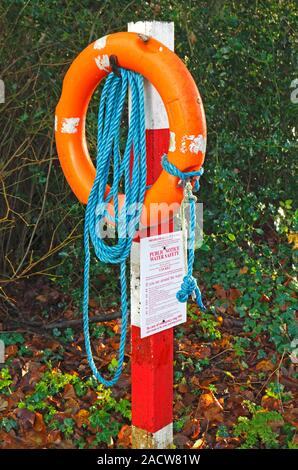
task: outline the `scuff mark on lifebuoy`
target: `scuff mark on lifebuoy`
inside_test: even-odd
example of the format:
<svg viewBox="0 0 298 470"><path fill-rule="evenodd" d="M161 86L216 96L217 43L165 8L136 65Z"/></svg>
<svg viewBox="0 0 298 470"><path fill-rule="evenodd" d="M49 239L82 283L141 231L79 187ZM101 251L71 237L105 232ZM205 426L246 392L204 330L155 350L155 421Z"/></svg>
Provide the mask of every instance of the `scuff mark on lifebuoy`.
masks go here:
<svg viewBox="0 0 298 470"><path fill-rule="evenodd" d="M62 123L61 133L72 134L77 133L78 129L77 128L78 124L79 126L80 118L76 117L73 117L69 118L63 118Z"/></svg>
<svg viewBox="0 0 298 470"><path fill-rule="evenodd" d="M101 49L105 48L106 44L106 43L108 36L103 36L105 37L102 37L96 40L94 44L94 49L100 50Z"/></svg>
<svg viewBox="0 0 298 470"><path fill-rule="evenodd" d="M192 153L196 153L200 152L205 153L206 151L206 140L203 135L198 134L200 135L197 136L193 135L186 135L182 137L181 143L180 150L183 153L187 153L185 152L189 151Z"/></svg>
<svg viewBox="0 0 298 470"><path fill-rule="evenodd" d="M95 61L97 66L100 70L104 70L108 72L109 72L110 63L108 55L104 54L106 55L100 55L95 58Z"/></svg>
<svg viewBox="0 0 298 470"><path fill-rule="evenodd" d="M174 152L176 149L176 143L175 138L176 136L174 132L170 131L170 139L169 148L169 152Z"/></svg>

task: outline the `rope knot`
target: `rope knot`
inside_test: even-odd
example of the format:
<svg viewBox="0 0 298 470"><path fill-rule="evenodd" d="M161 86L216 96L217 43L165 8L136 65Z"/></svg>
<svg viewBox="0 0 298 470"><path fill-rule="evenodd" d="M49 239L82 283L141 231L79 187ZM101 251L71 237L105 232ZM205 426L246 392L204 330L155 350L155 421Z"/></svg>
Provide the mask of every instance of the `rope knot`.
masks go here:
<svg viewBox="0 0 298 470"><path fill-rule="evenodd" d="M187 301L190 294L193 298L193 300L196 300L197 304L202 310L206 309L202 301L201 293L196 280L192 275L188 274L189 275L184 276L180 289L177 293L176 296L179 302L185 302Z"/></svg>
<svg viewBox="0 0 298 470"><path fill-rule="evenodd" d="M183 281L179 290L176 295L177 299L181 302L186 302L188 298L194 291L197 286L197 283L195 279L192 275L188 275L184 276Z"/></svg>
<svg viewBox="0 0 298 470"><path fill-rule="evenodd" d="M194 171L184 172L178 169L174 164L169 161L167 154L163 154L161 161L161 165L163 169L164 169L170 174L179 178L180 180L178 184L182 186L184 186L185 185L187 181L194 180L194 184L193 189L195 192L199 191L200 186L199 182L200 176L202 176L204 172L204 169L202 168L199 170Z"/></svg>

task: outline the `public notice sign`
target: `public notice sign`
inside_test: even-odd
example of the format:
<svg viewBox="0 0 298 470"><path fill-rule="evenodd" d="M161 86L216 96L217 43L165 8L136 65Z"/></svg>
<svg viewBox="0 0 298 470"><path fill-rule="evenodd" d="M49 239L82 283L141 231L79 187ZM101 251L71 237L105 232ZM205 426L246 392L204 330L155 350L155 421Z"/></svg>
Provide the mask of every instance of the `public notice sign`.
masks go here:
<svg viewBox="0 0 298 470"><path fill-rule="evenodd" d="M185 272L185 257L183 243L183 231L174 232L140 239L140 272L141 294L141 339L182 323L186 321L186 303L181 303L176 299L176 294L180 288Z"/></svg>

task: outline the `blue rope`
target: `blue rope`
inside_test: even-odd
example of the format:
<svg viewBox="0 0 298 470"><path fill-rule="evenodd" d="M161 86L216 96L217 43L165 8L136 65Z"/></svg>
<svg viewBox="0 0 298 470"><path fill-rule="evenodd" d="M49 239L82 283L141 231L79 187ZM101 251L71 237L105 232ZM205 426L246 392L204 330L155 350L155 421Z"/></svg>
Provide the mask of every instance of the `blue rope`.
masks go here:
<svg viewBox="0 0 298 470"><path fill-rule="evenodd" d="M193 268L195 249L195 239L196 217L196 202L197 198L192 194L192 186L189 179L195 178L194 190L198 191L200 187L199 180L204 171L202 167L199 171L183 172L177 168L174 164L169 161L167 155L162 156L162 166L168 173L179 178L184 183L185 189L185 195L184 202L189 202L190 210L190 221L188 245L188 267L187 274L184 278L180 289L177 293L176 296L179 302L187 302L189 295L193 295L198 305L202 310L206 310L202 300L201 292L199 288L196 280L193 276Z"/></svg>
<svg viewBox="0 0 298 470"><path fill-rule="evenodd" d="M147 171L146 166L146 148L143 76L123 68L119 77L113 73L108 75L102 92L98 116L96 175L89 197L85 215L84 234L84 247L85 253L84 276L83 314L85 345L88 361L93 374L97 380L106 386L113 386L119 379L123 370L128 316L126 270L126 261L130 254L132 242L139 225L146 190L150 187L146 186ZM108 380L104 378L95 365L91 347L89 324L89 306L90 244L90 239L97 258L103 263L120 264L121 310L121 328L117 367L114 376ZM188 273L184 278L180 290L176 295L179 302L186 302L189 295L194 293L199 307L205 310L199 288L195 279L192 275L193 269L196 219L195 208L196 199L191 190L187 192L190 205L190 229L188 267ZM122 158L120 154L120 127L128 86L131 91L131 106L130 121L125 149ZM164 170L186 182L192 178L196 179L194 189L199 190L199 177L203 174L203 170L183 173L164 156L162 160ZM99 228L107 219L113 221L117 229L117 241L113 244L107 244L99 234ZM118 199L119 186L123 180L124 184L125 201L120 211ZM105 195L109 172L109 168L113 164L113 182L108 194ZM108 206L112 199L114 204L114 217L108 211ZM130 162L133 153L133 163Z"/></svg>
<svg viewBox="0 0 298 470"><path fill-rule="evenodd" d="M113 386L119 379L123 369L128 315L127 298L126 267L126 261L129 256L133 239L139 223L146 189L146 155L144 97L143 76L128 70L121 69L121 78L112 73L108 75L102 92L98 116L98 124L96 168L96 176L89 197L85 215L84 236L85 261L84 270L83 316L85 343L88 361L94 375L104 386ZM121 308L121 325L120 342L117 367L114 376L109 380L105 379L97 369L92 355L89 326L89 314L88 310L89 298L90 238L96 257L104 263L120 264ZM122 159L119 151L120 143L120 125L127 92L128 84L131 90L131 105L130 122L125 149ZM98 227L108 218L114 220L117 230L117 241L112 245L106 244L102 237L98 236ZM118 197L120 181L124 180L125 201L120 211ZM105 191L112 159L113 161L113 183L106 198ZM114 218L107 213L108 205L112 198L114 203ZM133 161L131 170L131 160L133 148Z"/></svg>

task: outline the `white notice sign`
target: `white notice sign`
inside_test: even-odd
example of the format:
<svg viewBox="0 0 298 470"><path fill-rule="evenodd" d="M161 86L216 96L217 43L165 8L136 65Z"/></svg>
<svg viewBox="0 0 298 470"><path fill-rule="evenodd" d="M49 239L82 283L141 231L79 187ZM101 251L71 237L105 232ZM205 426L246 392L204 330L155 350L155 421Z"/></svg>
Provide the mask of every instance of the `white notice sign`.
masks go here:
<svg viewBox="0 0 298 470"><path fill-rule="evenodd" d="M186 303L181 303L176 299L176 294L180 288L185 272L185 267L183 243L183 231L174 232L140 239L140 271L141 293L141 339L174 326L182 323L186 321Z"/></svg>

